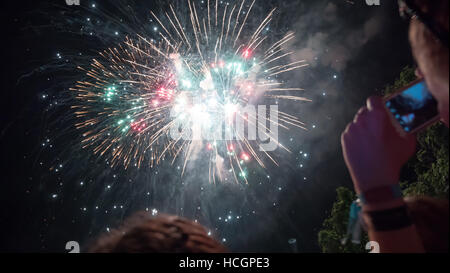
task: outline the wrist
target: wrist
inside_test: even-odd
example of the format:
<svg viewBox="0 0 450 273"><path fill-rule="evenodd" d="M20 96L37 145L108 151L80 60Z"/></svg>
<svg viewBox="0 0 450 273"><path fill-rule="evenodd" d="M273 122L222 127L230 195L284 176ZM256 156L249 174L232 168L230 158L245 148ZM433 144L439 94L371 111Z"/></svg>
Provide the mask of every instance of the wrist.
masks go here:
<svg viewBox="0 0 450 273"><path fill-rule="evenodd" d="M386 209L393 208L404 205L403 199L402 192L398 183L389 185L381 186L364 191L359 193L359 198L363 206L363 210L368 211L384 210Z"/></svg>
<svg viewBox="0 0 450 273"><path fill-rule="evenodd" d="M414 226L412 220L410 216L406 205L403 205L388 209L372 211L364 211L362 215L363 216L363 220L369 231L378 232L389 232L399 230Z"/></svg>
<svg viewBox="0 0 450 273"><path fill-rule="evenodd" d="M381 203L375 203L363 204L362 207L362 211L365 212L370 212L387 210L404 206L406 205L405 201L401 198L397 198Z"/></svg>
<svg viewBox="0 0 450 273"><path fill-rule="evenodd" d="M384 176L386 175L380 176L372 175L372 179L353 179L355 187L355 191L356 190L358 195L381 187L390 186L395 186L399 185L399 175L397 176L392 175L390 176Z"/></svg>

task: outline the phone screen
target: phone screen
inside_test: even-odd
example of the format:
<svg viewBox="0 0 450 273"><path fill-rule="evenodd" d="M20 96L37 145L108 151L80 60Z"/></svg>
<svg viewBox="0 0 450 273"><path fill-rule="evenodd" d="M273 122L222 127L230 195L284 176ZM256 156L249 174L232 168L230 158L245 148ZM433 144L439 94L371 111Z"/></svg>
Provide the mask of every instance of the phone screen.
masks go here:
<svg viewBox="0 0 450 273"><path fill-rule="evenodd" d="M408 133L413 132L420 128L438 116L438 104L427 88L426 83L422 81L410 87L386 101L386 106L403 130Z"/></svg>

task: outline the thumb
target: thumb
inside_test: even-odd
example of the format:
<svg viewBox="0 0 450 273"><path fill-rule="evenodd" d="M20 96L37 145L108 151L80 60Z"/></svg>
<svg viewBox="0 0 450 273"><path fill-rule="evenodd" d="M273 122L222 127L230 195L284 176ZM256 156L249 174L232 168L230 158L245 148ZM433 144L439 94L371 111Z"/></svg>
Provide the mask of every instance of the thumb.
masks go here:
<svg viewBox="0 0 450 273"><path fill-rule="evenodd" d="M367 106L370 111L377 109L383 109L384 107L384 102L382 98L377 96L373 96L369 98L368 98L367 102Z"/></svg>

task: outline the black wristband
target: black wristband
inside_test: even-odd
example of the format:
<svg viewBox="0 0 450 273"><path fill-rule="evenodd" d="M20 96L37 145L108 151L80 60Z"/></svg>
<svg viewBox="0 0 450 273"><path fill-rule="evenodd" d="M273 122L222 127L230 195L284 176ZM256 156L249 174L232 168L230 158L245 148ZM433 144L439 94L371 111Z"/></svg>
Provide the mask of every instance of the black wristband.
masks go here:
<svg viewBox="0 0 450 273"><path fill-rule="evenodd" d="M402 229L413 225L412 221L408 213L406 205L401 207L382 211L367 212L367 215L370 217L371 225L376 231L390 231Z"/></svg>

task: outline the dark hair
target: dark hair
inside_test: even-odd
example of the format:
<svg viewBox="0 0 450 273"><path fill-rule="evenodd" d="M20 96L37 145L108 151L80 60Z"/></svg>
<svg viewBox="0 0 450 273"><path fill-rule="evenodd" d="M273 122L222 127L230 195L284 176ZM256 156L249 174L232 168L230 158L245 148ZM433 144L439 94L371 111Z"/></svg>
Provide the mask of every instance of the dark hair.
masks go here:
<svg viewBox="0 0 450 273"><path fill-rule="evenodd" d="M435 19L438 24L446 31L448 32L449 30L449 1L447 0L415 0L415 2L420 9L426 14L431 17Z"/></svg>
<svg viewBox="0 0 450 273"><path fill-rule="evenodd" d="M101 236L88 248L88 252L93 253L223 253L227 251L221 244L208 235L204 227L198 224L176 216L164 215L153 217L148 213L144 212L140 212L127 219L121 227Z"/></svg>

